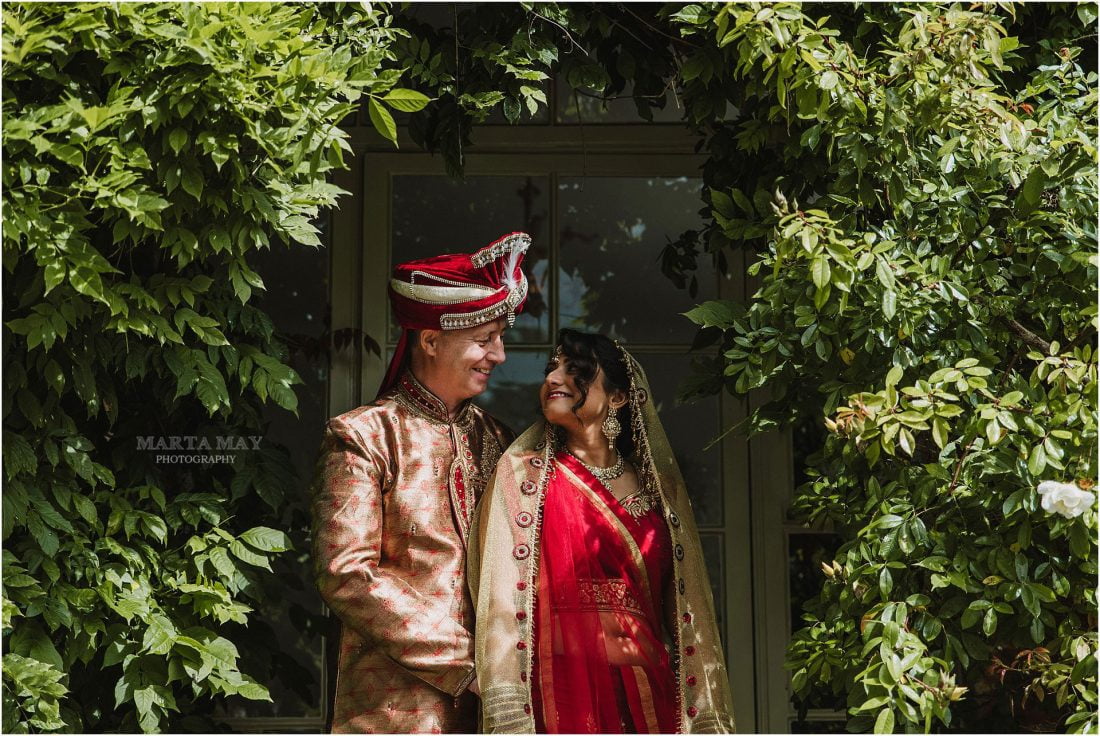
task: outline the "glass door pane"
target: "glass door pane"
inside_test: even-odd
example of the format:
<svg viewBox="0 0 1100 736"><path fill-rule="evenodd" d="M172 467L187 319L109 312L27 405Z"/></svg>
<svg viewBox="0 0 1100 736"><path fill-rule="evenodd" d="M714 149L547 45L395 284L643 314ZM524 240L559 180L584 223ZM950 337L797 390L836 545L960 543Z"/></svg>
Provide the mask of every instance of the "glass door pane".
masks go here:
<svg viewBox="0 0 1100 736"><path fill-rule="evenodd" d="M560 256L558 268L559 286L559 318L561 326L595 330L633 343L690 345L696 328L680 314L699 302L717 297L717 277L710 263L700 263L698 295L692 299L685 290L677 289L660 271L659 259L662 248L686 231L700 227L700 179L684 177L561 177L558 181Z"/></svg>

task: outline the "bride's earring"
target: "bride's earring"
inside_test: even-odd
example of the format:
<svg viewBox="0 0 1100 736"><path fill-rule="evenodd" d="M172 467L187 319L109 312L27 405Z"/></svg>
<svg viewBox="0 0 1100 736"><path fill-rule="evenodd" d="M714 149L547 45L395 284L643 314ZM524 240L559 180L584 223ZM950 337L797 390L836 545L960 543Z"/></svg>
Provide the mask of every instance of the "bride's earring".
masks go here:
<svg viewBox="0 0 1100 736"><path fill-rule="evenodd" d="M614 447L617 438L620 434L622 430L621 425L618 419L616 409L609 408L607 415L602 425L602 432L607 438L611 446Z"/></svg>

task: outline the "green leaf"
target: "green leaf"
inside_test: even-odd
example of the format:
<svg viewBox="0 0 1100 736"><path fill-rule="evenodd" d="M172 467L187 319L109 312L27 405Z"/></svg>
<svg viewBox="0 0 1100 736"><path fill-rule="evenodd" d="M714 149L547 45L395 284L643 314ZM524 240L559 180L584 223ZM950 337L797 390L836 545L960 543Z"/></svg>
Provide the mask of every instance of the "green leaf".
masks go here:
<svg viewBox="0 0 1100 736"><path fill-rule="evenodd" d="M421 111L432 99L416 90L398 88L389 91L382 99L392 108L403 112L407 112L411 113Z"/></svg>
<svg viewBox="0 0 1100 736"><path fill-rule="evenodd" d="M883 313L887 319L893 319L896 313L897 299L897 293L892 289L888 288L883 292L882 303L882 307Z"/></svg>
<svg viewBox="0 0 1100 736"><path fill-rule="evenodd" d="M84 158L82 152L75 146L64 144L49 147L49 151L60 160L75 167L83 168Z"/></svg>
<svg viewBox="0 0 1100 736"><path fill-rule="evenodd" d="M143 638L142 647L151 654L165 654L171 650L177 634L175 627L170 620L163 616L154 615L149 623Z"/></svg>
<svg viewBox="0 0 1100 736"><path fill-rule="evenodd" d="M813 282L818 288L822 288L829 283L831 272L827 257L822 256L818 256L813 259L812 272L812 276Z"/></svg>
<svg viewBox="0 0 1100 736"><path fill-rule="evenodd" d="M240 535L240 539L255 549L265 552L281 552L289 550L292 546L289 538L284 532L263 526L250 529Z"/></svg>
<svg viewBox="0 0 1100 736"><path fill-rule="evenodd" d="M894 732L894 727L895 723L894 714L892 710L888 708L883 708L877 717L874 726L874 733L879 734L889 734Z"/></svg>
<svg viewBox="0 0 1100 736"><path fill-rule="evenodd" d="M735 303L727 301L707 301L682 314L693 322L703 327L718 327L726 330L732 325L737 313Z"/></svg>
<svg viewBox="0 0 1100 736"><path fill-rule="evenodd" d="M186 146L189 137L186 131L180 128L174 128L169 135L169 143L173 152L178 154Z"/></svg>
<svg viewBox="0 0 1100 736"><path fill-rule="evenodd" d="M12 631L9 645L9 650L25 657L29 657L48 664L59 669L65 668L62 659L50 636L46 633L37 620L24 620Z"/></svg>
<svg viewBox="0 0 1100 736"><path fill-rule="evenodd" d="M1047 464L1046 451L1041 443L1033 446L1028 461L1028 469L1031 474L1035 476L1041 475Z"/></svg>
<svg viewBox="0 0 1100 736"><path fill-rule="evenodd" d="M941 417L935 417L932 423L932 436L937 446L942 450L946 445L949 438L949 429L947 423Z"/></svg>
<svg viewBox="0 0 1100 736"><path fill-rule="evenodd" d="M204 180L198 168L192 165L183 167L181 182L183 189L197 200L201 198L204 185ZM187 235L193 237L188 231ZM185 237L181 232L181 238Z"/></svg>
<svg viewBox="0 0 1100 736"><path fill-rule="evenodd" d="M266 557L256 553L240 541L235 539L230 544L230 550L234 556L245 563L266 569L270 571L271 567Z"/></svg>
<svg viewBox="0 0 1100 736"><path fill-rule="evenodd" d="M369 116L373 126L380 134L388 140L397 145L397 128L396 123L392 115L378 102L376 98L371 97L368 104Z"/></svg>
<svg viewBox="0 0 1100 736"><path fill-rule="evenodd" d="M677 20L696 25L701 25L708 22L713 15L700 4L687 4L671 16L672 19Z"/></svg>

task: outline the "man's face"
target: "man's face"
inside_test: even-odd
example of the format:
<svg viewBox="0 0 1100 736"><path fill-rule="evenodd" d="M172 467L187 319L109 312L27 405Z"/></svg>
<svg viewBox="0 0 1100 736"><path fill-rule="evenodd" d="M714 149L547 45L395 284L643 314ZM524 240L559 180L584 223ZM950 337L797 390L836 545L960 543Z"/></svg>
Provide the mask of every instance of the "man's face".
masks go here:
<svg viewBox="0 0 1100 736"><path fill-rule="evenodd" d="M507 323L503 317L496 321L475 327L458 330L440 331L436 338L435 355L431 357L434 372L442 389L450 395L442 398L460 401L476 396L487 389L491 371L506 360L503 338Z"/></svg>

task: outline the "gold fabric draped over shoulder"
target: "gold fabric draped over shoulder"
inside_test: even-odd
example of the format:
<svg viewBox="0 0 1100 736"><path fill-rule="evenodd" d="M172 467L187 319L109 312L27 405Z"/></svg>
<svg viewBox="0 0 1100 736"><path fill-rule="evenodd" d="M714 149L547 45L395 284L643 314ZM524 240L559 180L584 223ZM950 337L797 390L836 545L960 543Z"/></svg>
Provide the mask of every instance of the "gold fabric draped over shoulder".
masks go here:
<svg viewBox="0 0 1100 736"><path fill-rule="evenodd" d="M531 686L534 669L534 600L541 545L541 516L548 478L555 468L556 438L552 428L541 420L524 432L504 453L480 503L471 536L467 576L476 609L476 670L482 697L482 730L489 733L535 732ZM685 733L732 733L734 728L732 701L708 578L693 513L682 477L652 401L644 371L626 351L622 352L632 371L631 399L634 417L635 456L631 459L645 484L657 490L673 548L671 601L665 600L678 700L678 731Z"/></svg>
<svg viewBox="0 0 1100 736"><path fill-rule="evenodd" d="M336 732L472 732L476 727L476 699L465 690L473 677L473 609L464 581L467 536L477 500L492 469L512 436L505 427L477 407L467 403L452 423L440 401L407 373L393 390L372 403L331 420L326 428L313 491L313 550L317 584L324 600L342 621L332 730Z"/></svg>

